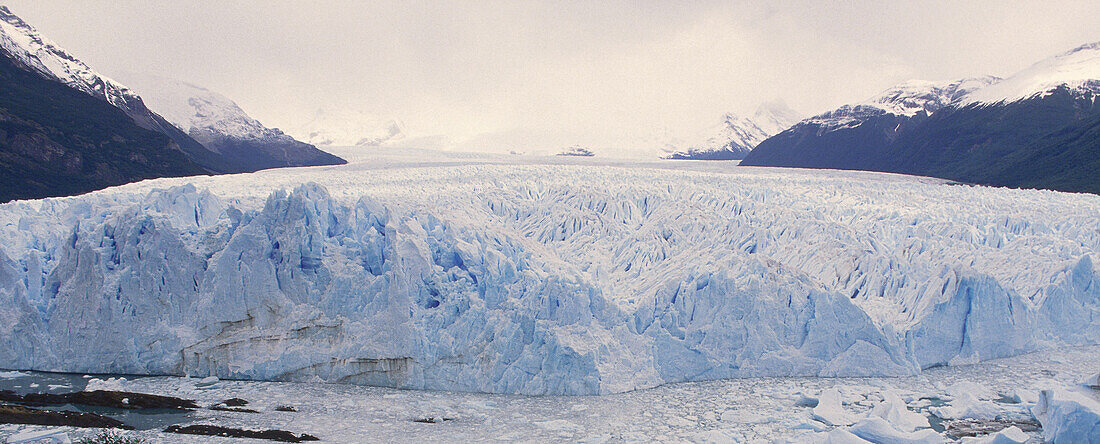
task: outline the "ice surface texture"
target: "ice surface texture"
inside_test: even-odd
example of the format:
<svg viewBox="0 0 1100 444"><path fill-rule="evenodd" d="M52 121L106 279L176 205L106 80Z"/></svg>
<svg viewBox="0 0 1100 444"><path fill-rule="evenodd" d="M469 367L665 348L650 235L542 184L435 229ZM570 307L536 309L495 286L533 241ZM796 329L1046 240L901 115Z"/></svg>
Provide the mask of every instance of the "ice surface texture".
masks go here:
<svg viewBox="0 0 1100 444"><path fill-rule="evenodd" d="M224 378L333 381L412 388L538 394L587 394L617 392L674 381L773 375L912 375L923 368L1009 356L1057 344L1100 343L1100 289L1093 260L1100 249L1100 196L959 186L897 175L756 168L711 172L647 168L637 165L498 165L456 161L447 166L309 168L242 175L145 181L79 197L0 204L0 362L10 368L77 372L212 375Z"/></svg>

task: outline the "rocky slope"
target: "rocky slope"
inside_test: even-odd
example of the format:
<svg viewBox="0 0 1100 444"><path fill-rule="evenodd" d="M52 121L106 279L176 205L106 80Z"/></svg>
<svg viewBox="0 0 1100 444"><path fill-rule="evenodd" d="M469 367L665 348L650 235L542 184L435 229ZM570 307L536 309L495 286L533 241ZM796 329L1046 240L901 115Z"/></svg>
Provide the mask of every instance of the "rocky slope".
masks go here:
<svg viewBox="0 0 1100 444"><path fill-rule="evenodd" d="M172 139L158 132L140 127L126 114L104 101L25 69L19 61L0 53L0 178L0 201L78 194L105 187L155 177L201 174L207 171L189 158Z"/></svg>
<svg viewBox="0 0 1100 444"><path fill-rule="evenodd" d="M44 78L58 82L80 92L101 100L120 110L131 118L137 126L164 134L173 140L179 148L195 163L207 171L217 173L242 171L229 164L223 157L200 144L148 108L137 94L115 81L99 73L48 39L5 7L0 6L0 51L20 67Z"/></svg>

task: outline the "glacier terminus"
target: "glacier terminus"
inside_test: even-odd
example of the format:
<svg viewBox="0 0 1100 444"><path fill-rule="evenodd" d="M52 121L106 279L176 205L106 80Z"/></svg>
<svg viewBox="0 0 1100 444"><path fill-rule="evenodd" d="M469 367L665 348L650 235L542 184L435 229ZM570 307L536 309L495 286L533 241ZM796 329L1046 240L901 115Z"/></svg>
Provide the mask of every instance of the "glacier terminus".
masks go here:
<svg viewBox="0 0 1100 444"><path fill-rule="evenodd" d="M1095 261L1100 257L1100 199L1097 195L956 185L942 180L882 173L737 167L731 164L429 153L383 149L342 153L350 164L220 176L154 179L71 197L0 204L0 361L12 368L61 372L183 375L229 379L337 382L405 388L541 395L617 393L674 382L762 376L895 376L919 374L923 369L1002 358L1054 347L1100 343L1100 289Z"/></svg>

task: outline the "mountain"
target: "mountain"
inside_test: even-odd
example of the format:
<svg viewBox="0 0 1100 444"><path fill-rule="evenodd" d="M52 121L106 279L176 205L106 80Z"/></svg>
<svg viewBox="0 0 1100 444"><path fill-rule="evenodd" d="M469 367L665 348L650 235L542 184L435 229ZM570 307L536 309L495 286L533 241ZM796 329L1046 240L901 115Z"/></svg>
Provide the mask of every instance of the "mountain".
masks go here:
<svg viewBox="0 0 1100 444"><path fill-rule="evenodd" d="M136 93L115 81L100 74L44 37L36 30L5 7L0 6L0 50L17 65L44 78L59 82L75 90L101 100L120 110L130 117L137 126L164 134L173 140L191 160L209 172L240 172L228 164L223 157L208 149L150 110Z"/></svg>
<svg viewBox="0 0 1100 444"><path fill-rule="evenodd" d="M211 171L195 160L211 160L201 154L206 149L178 131L179 141L157 129L175 129L146 108L138 97L116 83L98 75L41 38L5 8L0 7L0 201L78 194L106 187L149 178L203 174Z"/></svg>
<svg viewBox="0 0 1100 444"><path fill-rule="evenodd" d="M399 140L405 137L400 123L394 120L384 119L372 114L344 109L338 110L326 110L322 109L317 111L313 119L308 123L291 131L297 138L318 146L376 146L386 142Z"/></svg>
<svg viewBox="0 0 1100 444"><path fill-rule="evenodd" d="M925 120L972 91L997 81L996 77L982 77L949 82L910 81L887 90L863 102L843 106L835 110L805 119L759 144L756 149L742 160L741 165L755 165L852 169L875 169L872 164L901 133Z"/></svg>
<svg viewBox="0 0 1100 444"><path fill-rule="evenodd" d="M242 110L235 102L220 94L186 82L151 75L131 73L125 75L126 82L142 95L148 104L170 122L207 148L224 156L237 170L248 171L279 167L334 165L346 163L343 159L296 140L277 129L268 128Z"/></svg>
<svg viewBox="0 0 1100 444"><path fill-rule="evenodd" d="M0 200L76 194L147 178L200 174L249 172L271 167L339 164L345 161L260 124L227 98L195 86L169 80L145 82L143 88L153 94L155 107L162 105L171 122L149 108L136 92L101 74L50 41L8 9L0 5L0 57L3 85L0 102L0 171L7 172L0 181Z"/></svg>
<svg viewBox="0 0 1100 444"><path fill-rule="evenodd" d="M724 160L742 159L758 144L769 137L786 129L799 120L800 116L781 102L770 102L760 106L750 119L727 113L720 124L710 128L697 138L702 140L690 144L687 148L676 152L666 157L670 159Z"/></svg>
<svg viewBox="0 0 1100 444"><path fill-rule="evenodd" d="M1100 135L1095 128L1100 111L1095 102L1100 86L1100 43L1093 43L1050 58L1006 78L985 77L945 83L910 82L890 90L862 104L850 105L805 120L761 143L742 161L741 165L873 170L939 177L965 182L1001 186L1045 188L1067 191L1100 193Z"/></svg>
<svg viewBox="0 0 1100 444"><path fill-rule="evenodd" d="M994 104L1018 101L1033 98L1061 89L1072 91L1075 95L1093 97L1100 92L1100 41L1080 46L1074 49L1039 62L1026 69L990 86L971 93L962 102L967 103Z"/></svg>

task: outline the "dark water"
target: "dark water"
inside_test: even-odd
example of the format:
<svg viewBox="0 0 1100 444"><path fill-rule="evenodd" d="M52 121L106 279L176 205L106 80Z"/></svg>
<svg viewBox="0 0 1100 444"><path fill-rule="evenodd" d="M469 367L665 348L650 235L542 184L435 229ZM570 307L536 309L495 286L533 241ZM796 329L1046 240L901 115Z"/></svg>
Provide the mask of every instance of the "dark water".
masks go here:
<svg viewBox="0 0 1100 444"><path fill-rule="evenodd" d="M943 419L933 414L925 412L924 413L928 418L931 428L938 433L944 433L946 429ZM921 399L926 399L930 401L930 405L927 407L939 407L948 404L944 400L938 397L925 397Z"/></svg>
<svg viewBox="0 0 1100 444"><path fill-rule="evenodd" d="M67 404L43 407L33 407L43 409L93 413L114 418L139 430L162 429L170 425L193 422L194 412L174 409L143 409L137 410ZM0 371L0 390L10 390L18 394L39 393L50 393L59 394L84 390L91 378L81 374L38 372L25 371L21 372ZM112 377L124 377L128 379L140 379L142 376L116 375L96 375L95 378L104 379Z"/></svg>

